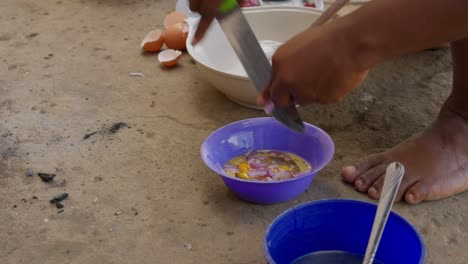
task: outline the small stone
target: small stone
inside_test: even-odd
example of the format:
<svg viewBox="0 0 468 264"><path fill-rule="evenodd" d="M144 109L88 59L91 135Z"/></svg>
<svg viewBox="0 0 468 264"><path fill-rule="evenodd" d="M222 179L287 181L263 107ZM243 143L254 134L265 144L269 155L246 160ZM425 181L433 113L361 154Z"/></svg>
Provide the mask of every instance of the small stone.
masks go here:
<svg viewBox="0 0 468 264"><path fill-rule="evenodd" d="M123 212L122 210L119 210L113 213L115 214L113 215L117 216L121 215Z"/></svg>
<svg viewBox="0 0 468 264"><path fill-rule="evenodd" d="M66 254L69 254L70 252L70 250L68 248L66 251Z"/></svg>
<svg viewBox="0 0 468 264"><path fill-rule="evenodd" d="M113 232L113 229L111 228L109 228L109 232Z"/></svg>
<svg viewBox="0 0 468 264"><path fill-rule="evenodd" d="M64 213L64 209L59 209L61 210L57 211L58 214L62 213L63 211Z"/></svg>
<svg viewBox="0 0 468 264"><path fill-rule="evenodd" d="M32 169L27 169L26 174L27 177L30 177L34 175L34 173Z"/></svg>
<svg viewBox="0 0 468 264"><path fill-rule="evenodd" d="M365 93L361 99L359 99L365 103L375 103L377 100L377 98L369 94Z"/></svg>
<svg viewBox="0 0 468 264"><path fill-rule="evenodd" d="M184 243L184 248L188 250L192 250L192 244L190 243L186 243L185 245Z"/></svg>
<svg viewBox="0 0 468 264"><path fill-rule="evenodd" d="M64 208L64 205L60 203L56 203L55 206L56 204L56 208L60 209Z"/></svg>
<svg viewBox="0 0 468 264"><path fill-rule="evenodd" d="M96 204L98 200L97 196L96 198L93 198L95 199L91 202L94 204Z"/></svg>
<svg viewBox="0 0 468 264"><path fill-rule="evenodd" d="M31 33L27 35L26 34L26 38L31 39L39 35L39 33Z"/></svg>
<svg viewBox="0 0 468 264"><path fill-rule="evenodd" d="M32 198L33 200L37 200L39 198L37 196L33 196Z"/></svg>
<svg viewBox="0 0 468 264"><path fill-rule="evenodd" d="M46 223L50 220L47 218L45 218L44 221Z"/></svg>
<svg viewBox="0 0 468 264"><path fill-rule="evenodd" d="M17 205L13 205L13 208L17 208Z"/></svg>
<svg viewBox="0 0 468 264"><path fill-rule="evenodd" d="M139 215L138 214L138 211L133 207L130 209L133 211L135 216Z"/></svg>

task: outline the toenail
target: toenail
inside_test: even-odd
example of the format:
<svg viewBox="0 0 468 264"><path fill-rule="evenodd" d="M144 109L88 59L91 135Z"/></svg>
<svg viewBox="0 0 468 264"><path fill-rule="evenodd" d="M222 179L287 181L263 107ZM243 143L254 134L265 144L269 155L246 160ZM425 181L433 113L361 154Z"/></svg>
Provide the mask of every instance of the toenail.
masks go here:
<svg viewBox="0 0 468 264"><path fill-rule="evenodd" d="M348 173L353 174L356 172L356 167L354 166L346 166L348 167L344 167L343 170L347 171Z"/></svg>
<svg viewBox="0 0 468 264"><path fill-rule="evenodd" d="M364 184L364 182L360 179L358 180L357 180L356 184L358 187L362 187Z"/></svg>
<svg viewBox="0 0 468 264"><path fill-rule="evenodd" d="M408 201L413 202L414 200L414 195L412 193L408 193L407 198Z"/></svg>
<svg viewBox="0 0 468 264"><path fill-rule="evenodd" d="M378 193L377 189L375 187L371 187L369 190L369 193L374 194L372 195L377 195Z"/></svg>

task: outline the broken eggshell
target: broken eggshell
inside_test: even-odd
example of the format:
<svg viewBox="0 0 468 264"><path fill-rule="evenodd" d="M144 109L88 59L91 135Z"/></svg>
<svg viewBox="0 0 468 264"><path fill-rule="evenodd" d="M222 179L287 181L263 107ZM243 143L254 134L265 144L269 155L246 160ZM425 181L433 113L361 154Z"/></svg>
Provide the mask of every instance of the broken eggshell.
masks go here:
<svg viewBox="0 0 468 264"><path fill-rule="evenodd" d="M188 34L189 28L188 29L188 24L184 22L180 23L177 23L173 25L168 28L165 34L165 41L166 45L169 49L180 50L184 50L186 47L186 42Z"/></svg>
<svg viewBox="0 0 468 264"><path fill-rule="evenodd" d="M166 29L167 29L173 25L175 24L184 22L184 20L188 18L186 14L182 13L183 12L174 11L167 15L164 20L164 25Z"/></svg>
<svg viewBox="0 0 468 264"><path fill-rule="evenodd" d="M156 52L160 50L164 44L164 34L161 30L157 29L152 31L151 31L146 35L141 44L141 48L146 52Z"/></svg>
<svg viewBox="0 0 468 264"><path fill-rule="evenodd" d="M162 51L158 55L158 61L162 64L167 67L171 67L176 65L180 58L182 54L182 52L177 50L170 49Z"/></svg>

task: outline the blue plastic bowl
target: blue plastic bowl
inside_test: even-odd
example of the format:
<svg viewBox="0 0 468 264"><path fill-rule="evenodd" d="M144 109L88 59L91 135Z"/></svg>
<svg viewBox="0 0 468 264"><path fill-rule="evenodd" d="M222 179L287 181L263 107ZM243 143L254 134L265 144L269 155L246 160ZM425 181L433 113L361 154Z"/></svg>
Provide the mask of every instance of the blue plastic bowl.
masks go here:
<svg viewBox="0 0 468 264"><path fill-rule="evenodd" d="M330 162L334 153L334 144L329 135L322 130L312 125L305 123L305 133L297 133L287 128L272 117L248 119L232 123L217 130L207 137L201 147L201 156L207 166L221 176L226 186L241 199L254 203L265 204L273 204L287 201L299 195L307 189L316 173ZM232 177L223 172L223 165L235 156L244 154L251 148L259 150L267 149L291 152L303 158L311 164L312 170L300 177L282 181L265 182L261 181L250 181Z"/></svg>
<svg viewBox="0 0 468 264"><path fill-rule="evenodd" d="M269 264L288 264L298 258L311 252L332 250L345 251L364 255L371 230L377 206L373 204L360 201L333 199L306 203L290 209L279 216L267 229L264 245L265 254ZM411 224L392 211L390 215L379 246L376 258L386 264L423 264L425 260L425 247L422 238Z"/></svg>

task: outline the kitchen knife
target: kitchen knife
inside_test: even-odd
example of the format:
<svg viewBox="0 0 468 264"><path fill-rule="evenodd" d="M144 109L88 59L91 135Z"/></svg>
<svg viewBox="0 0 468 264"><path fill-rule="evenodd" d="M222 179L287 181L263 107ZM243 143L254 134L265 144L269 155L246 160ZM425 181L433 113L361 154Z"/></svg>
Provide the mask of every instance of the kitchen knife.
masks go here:
<svg viewBox="0 0 468 264"><path fill-rule="evenodd" d="M238 5L236 0L223 0L220 9L220 14L216 17L219 23L246 71L249 77L253 83L256 89L260 93L266 87L271 77L271 65L246 19ZM304 132L304 125L295 105L293 104L285 108L273 107L272 114L276 119L289 128L299 132Z"/></svg>

